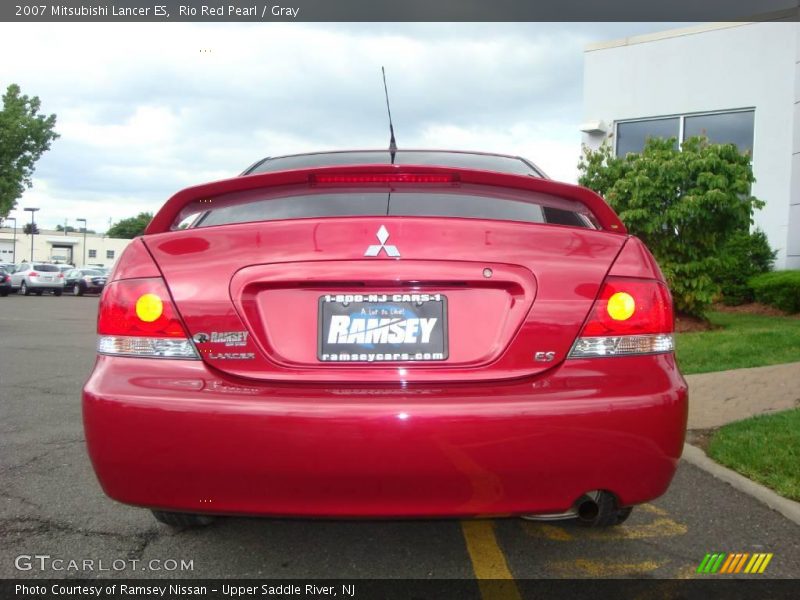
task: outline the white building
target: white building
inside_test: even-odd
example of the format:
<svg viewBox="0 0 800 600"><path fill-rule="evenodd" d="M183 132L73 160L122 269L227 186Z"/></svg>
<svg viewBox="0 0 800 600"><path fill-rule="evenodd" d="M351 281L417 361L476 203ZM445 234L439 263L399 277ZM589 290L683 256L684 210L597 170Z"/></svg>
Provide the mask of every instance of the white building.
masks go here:
<svg viewBox="0 0 800 600"><path fill-rule="evenodd" d="M767 203L755 216L756 225L765 231L772 247L778 251L776 268L800 268L800 24L788 22L712 24L590 45L585 51L584 92L584 143L595 149L608 137L618 155L641 149L647 137L656 136L684 138L704 133L714 142L735 142L741 149L752 150L754 175L753 194Z"/></svg>
<svg viewBox="0 0 800 600"><path fill-rule="evenodd" d="M31 244L33 244L33 260L37 261L69 264L80 266L84 265L84 248L85 250L85 264L98 265L111 267L131 240L127 239L111 238L102 235L87 233L85 237L86 243L84 247L84 234L75 232L65 233L53 230L40 230L40 233L33 236L23 233L22 227L16 227L16 236L13 227L1 227L0 232L0 263L20 263L24 260L31 263Z"/></svg>

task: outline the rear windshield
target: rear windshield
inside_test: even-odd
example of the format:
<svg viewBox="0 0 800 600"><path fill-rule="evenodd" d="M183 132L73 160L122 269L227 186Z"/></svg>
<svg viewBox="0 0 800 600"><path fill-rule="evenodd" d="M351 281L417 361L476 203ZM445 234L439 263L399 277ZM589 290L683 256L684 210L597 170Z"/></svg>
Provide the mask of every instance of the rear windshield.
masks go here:
<svg viewBox="0 0 800 600"><path fill-rule="evenodd" d="M245 196L233 194L216 198L213 203L219 207L204 212L192 223L193 228L247 222L330 217L383 216L414 216L451 217L566 225L587 228L598 228L592 217L580 203L544 194L529 192L523 194L511 193L504 196L457 192L399 192L373 191L349 192L325 192L278 197Z"/></svg>
<svg viewBox="0 0 800 600"><path fill-rule="evenodd" d="M84 276L100 276L104 274L100 271L96 270L82 270L81 273Z"/></svg>
<svg viewBox="0 0 800 600"><path fill-rule="evenodd" d="M57 265L41 264L34 264L33 267L34 270L44 272L61 272Z"/></svg>
<svg viewBox="0 0 800 600"><path fill-rule="evenodd" d="M511 174L541 176L539 172L528 163L517 157L463 152L423 151L409 151L396 151L393 164L389 151L336 152L296 155L266 159L250 169L249 174L318 167L353 165L386 165L390 164L436 166L493 171Z"/></svg>

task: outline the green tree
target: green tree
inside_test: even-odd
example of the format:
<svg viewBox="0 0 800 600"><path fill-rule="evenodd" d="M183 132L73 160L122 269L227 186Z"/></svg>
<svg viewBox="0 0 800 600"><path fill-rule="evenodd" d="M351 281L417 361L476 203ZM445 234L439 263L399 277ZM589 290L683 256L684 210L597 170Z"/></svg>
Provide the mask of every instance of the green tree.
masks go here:
<svg viewBox="0 0 800 600"><path fill-rule="evenodd" d="M32 231L35 235L40 233L37 223L30 224L32 223L25 223L23 227L23 234L30 235Z"/></svg>
<svg viewBox="0 0 800 600"><path fill-rule="evenodd" d="M704 136L686 139L678 151L674 139L650 138L641 154L631 153L624 157L614 156L608 143L595 151L585 148L579 167L579 183L600 193L618 214L630 232L643 240L656 257L670 286L677 310L682 313L701 317L712 301L718 296L720 287L715 274L728 264L723 249L728 240L738 233L748 230L755 210L765 204L751 195L750 188L754 181L749 154L741 154L734 144L711 144Z"/></svg>
<svg viewBox="0 0 800 600"><path fill-rule="evenodd" d="M76 228L67 224L66 229L66 233L84 233L84 227ZM55 230L60 232L64 232L65 228L63 225L57 224ZM87 229L85 233L93 234L97 232L92 229Z"/></svg>
<svg viewBox="0 0 800 600"><path fill-rule="evenodd" d="M42 104L37 96L29 97L22 94L18 85L11 83L3 96L3 106L0 112L0 217L6 217L16 205L24 190L31 187L35 165L43 153L49 149L52 142L60 136L54 131L56 120L54 113L48 116L38 114Z"/></svg>
<svg viewBox="0 0 800 600"><path fill-rule="evenodd" d="M135 237L143 234L146 227L153 218L153 213L147 212L141 212L136 216L120 220L110 227L106 235L110 237L131 239Z"/></svg>

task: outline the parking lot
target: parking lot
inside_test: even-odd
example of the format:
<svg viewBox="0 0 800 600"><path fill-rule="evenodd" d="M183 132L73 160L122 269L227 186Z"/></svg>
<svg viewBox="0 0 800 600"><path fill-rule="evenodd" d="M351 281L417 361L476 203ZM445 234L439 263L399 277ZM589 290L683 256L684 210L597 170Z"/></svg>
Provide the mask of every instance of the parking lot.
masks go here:
<svg viewBox="0 0 800 600"><path fill-rule="evenodd" d="M800 576L800 527L695 467L683 463L669 492L657 501L637 508L624 526L608 530L589 530L570 523L535 522L518 519L410 521L323 521L225 518L202 530L175 531L157 524L147 511L117 504L105 498L94 476L84 447L79 391L94 362L96 297L11 296L0 299L0 471L0 577L125 576L129 577L478 578L608 577L655 578L724 577L696 574L698 564L708 552L766 552L775 554L764 574L755 577L787 578ZM45 555L70 561L94 560L93 570L41 570L39 563L20 571L19 555ZM115 560L127 561L124 569L98 572L99 560L107 567ZM182 561L192 561L188 570L166 568Z"/></svg>

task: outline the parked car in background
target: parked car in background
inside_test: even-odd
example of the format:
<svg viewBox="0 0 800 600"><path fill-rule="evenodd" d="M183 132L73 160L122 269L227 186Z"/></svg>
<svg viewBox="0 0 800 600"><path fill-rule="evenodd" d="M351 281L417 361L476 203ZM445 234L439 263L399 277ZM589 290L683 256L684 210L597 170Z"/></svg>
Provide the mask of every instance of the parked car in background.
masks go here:
<svg viewBox="0 0 800 600"><path fill-rule="evenodd" d="M3 266L0 266L0 296L4 297L8 295L12 290L10 274L8 272Z"/></svg>
<svg viewBox="0 0 800 600"><path fill-rule="evenodd" d="M101 293L106 283L107 275L101 269L72 269L65 274L65 288L70 291L76 296L80 296L86 293Z"/></svg>
<svg viewBox="0 0 800 600"><path fill-rule="evenodd" d="M30 295L33 293L40 296L46 291L52 292L55 296L61 296L64 288L64 276L57 265L42 263L22 263L16 267L15 271L11 275L11 283L13 289L24 295Z"/></svg>

